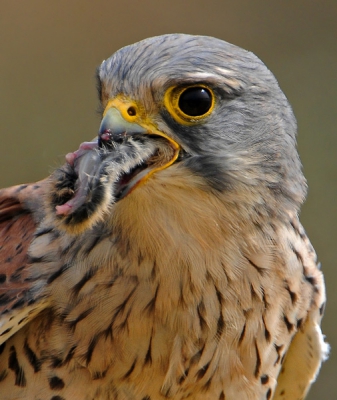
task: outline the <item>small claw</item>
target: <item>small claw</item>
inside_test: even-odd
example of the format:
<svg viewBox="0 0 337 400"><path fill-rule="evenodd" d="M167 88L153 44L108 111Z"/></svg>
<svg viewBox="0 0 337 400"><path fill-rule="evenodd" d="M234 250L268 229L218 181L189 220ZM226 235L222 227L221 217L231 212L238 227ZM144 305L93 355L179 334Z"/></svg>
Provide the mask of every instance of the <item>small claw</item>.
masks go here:
<svg viewBox="0 0 337 400"><path fill-rule="evenodd" d="M56 206L56 215L67 215L71 213L72 207L70 204L66 203L65 204Z"/></svg>
<svg viewBox="0 0 337 400"><path fill-rule="evenodd" d="M80 150L92 150L90 149L98 148L98 143L97 139L94 141L88 142L84 142L80 144L79 149Z"/></svg>
<svg viewBox="0 0 337 400"><path fill-rule="evenodd" d="M66 154L65 158L67 163L72 166L74 165L74 162L76 158L76 156L75 152L71 152L71 153Z"/></svg>

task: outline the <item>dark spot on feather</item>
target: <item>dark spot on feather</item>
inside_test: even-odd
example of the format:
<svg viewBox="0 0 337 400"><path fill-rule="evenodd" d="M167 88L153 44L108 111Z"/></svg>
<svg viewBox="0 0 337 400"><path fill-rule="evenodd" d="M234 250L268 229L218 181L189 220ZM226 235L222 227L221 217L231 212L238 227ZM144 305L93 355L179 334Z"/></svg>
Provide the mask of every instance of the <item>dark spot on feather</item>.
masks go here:
<svg viewBox="0 0 337 400"><path fill-rule="evenodd" d="M12 330L13 327L10 327L8 328L1 333L0 336L2 336L8 333Z"/></svg>
<svg viewBox="0 0 337 400"><path fill-rule="evenodd" d="M291 290L287 281L285 281L285 288L288 292L290 296L292 304L294 304L297 300L297 294L295 292L291 291Z"/></svg>
<svg viewBox="0 0 337 400"><path fill-rule="evenodd" d="M125 379L129 378L133 371L136 365L137 359L138 358L136 358L129 369L123 377L123 379Z"/></svg>
<svg viewBox="0 0 337 400"><path fill-rule="evenodd" d="M131 291L124 301L121 304L115 308L115 312L112 319L114 321L118 314L119 314L124 311L125 308L128 302L131 298L136 289L136 285Z"/></svg>
<svg viewBox="0 0 337 400"><path fill-rule="evenodd" d="M27 304L27 305L31 305L35 303L36 302L38 298L33 298L29 300ZM34 311L32 310L30 310L29 313L29 315Z"/></svg>
<svg viewBox="0 0 337 400"><path fill-rule="evenodd" d="M190 364L191 366L197 363L200 359L204 350L205 345L203 345L203 347L196 353L192 356L190 360Z"/></svg>
<svg viewBox="0 0 337 400"><path fill-rule="evenodd" d="M0 347L0 356L2 354L6 346L6 342L5 342L1 344Z"/></svg>
<svg viewBox="0 0 337 400"><path fill-rule="evenodd" d="M260 267L249 259L250 258L245 257L251 266L253 266L261 276L265 273L265 269L261 267Z"/></svg>
<svg viewBox="0 0 337 400"><path fill-rule="evenodd" d="M220 309L224 300L223 296L219 289L215 286L217 298L220 306Z"/></svg>
<svg viewBox="0 0 337 400"><path fill-rule="evenodd" d="M244 338L246 329L246 323L245 323L241 332L238 343L239 343L239 345L241 344Z"/></svg>
<svg viewBox="0 0 337 400"><path fill-rule="evenodd" d="M77 296L83 287L96 273L98 269L97 267L91 267L85 274L81 279L81 280L74 285L72 289L72 292L74 296Z"/></svg>
<svg viewBox="0 0 337 400"><path fill-rule="evenodd" d="M60 378L56 376L52 376L54 377L49 378L49 385L52 390L59 390L63 389L65 385L63 380Z"/></svg>
<svg viewBox="0 0 337 400"><path fill-rule="evenodd" d="M3 370L0 374L0 382L1 382L7 377L8 373L8 372L7 370Z"/></svg>
<svg viewBox="0 0 337 400"><path fill-rule="evenodd" d="M77 324L88 316L94 309L94 307L91 308L86 310L81 313L77 318L73 320L68 322L68 324L69 328L73 331L75 331Z"/></svg>
<svg viewBox="0 0 337 400"><path fill-rule="evenodd" d="M26 184L22 185L20 185L16 190L15 192L18 193L24 189L27 188L28 185Z"/></svg>
<svg viewBox="0 0 337 400"><path fill-rule="evenodd" d="M152 363L152 335L151 335L148 348L145 358L144 364L146 365L149 364L151 365Z"/></svg>
<svg viewBox="0 0 337 400"><path fill-rule="evenodd" d="M65 398L61 396L56 395L56 396L51 397L51 399L49 400L65 400Z"/></svg>
<svg viewBox="0 0 337 400"><path fill-rule="evenodd" d="M88 349L86 356L86 364L88 365L90 363L92 356L94 350L97 343L99 339L99 335L95 335L91 340L89 344Z"/></svg>
<svg viewBox="0 0 337 400"><path fill-rule="evenodd" d="M324 301L319 309L320 315L322 316L324 314L325 306L326 303Z"/></svg>
<svg viewBox="0 0 337 400"><path fill-rule="evenodd" d="M271 338L271 335L268 329L267 328L266 323L264 317L262 317L263 322L265 330L264 329L265 338L267 342L270 342Z"/></svg>
<svg viewBox="0 0 337 400"><path fill-rule="evenodd" d="M19 320L18 325L20 325L29 318L26 316L27 317L23 317L23 318Z"/></svg>
<svg viewBox="0 0 337 400"><path fill-rule="evenodd" d="M197 309L199 320L200 327L201 331L205 331L206 327L207 329L207 324L205 319L204 316L205 312L205 308L203 300L202 299L197 308Z"/></svg>
<svg viewBox="0 0 337 400"><path fill-rule="evenodd" d="M287 328L288 332L290 332L294 329L294 325L290 322L286 315L284 315L283 318L285 324Z"/></svg>
<svg viewBox="0 0 337 400"><path fill-rule="evenodd" d="M28 262L32 264L35 263L47 263L53 261L53 259L51 259L49 255L45 255L37 257L28 255Z"/></svg>
<svg viewBox="0 0 337 400"><path fill-rule="evenodd" d="M265 291L263 287L261 287L262 295L262 300L264 304L264 306L266 310L268 309L270 305L267 300L265 293Z"/></svg>
<svg viewBox="0 0 337 400"><path fill-rule="evenodd" d="M224 327L225 325L222 313L221 311L219 318L218 317L217 327L217 331L216 336L218 340L221 336L223 332Z"/></svg>
<svg viewBox="0 0 337 400"><path fill-rule="evenodd" d="M305 278L307 282L308 282L313 286L315 286L317 283L315 277L307 275L304 275Z"/></svg>
<svg viewBox="0 0 337 400"><path fill-rule="evenodd" d="M262 375L260 379L262 384L263 384L263 385L268 383L269 382L269 378L268 375Z"/></svg>
<svg viewBox="0 0 337 400"><path fill-rule="evenodd" d="M256 363L254 372L254 376L257 378L260 372L261 364L261 359L258 348L256 340L255 339L255 343L256 359Z"/></svg>
<svg viewBox="0 0 337 400"><path fill-rule="evenodd" d="M27 340L25 340L24 347L24 353L26 356L29 362L33 368L35 373L39 371L40 371L42 363L41 362L33 351L29 346Z"/></svg>
<svg viewBox="0 0 337 400"><path fill-rule="evenodd" d="M0 306L8 304L12 299L10 298L8 294L4 293L5 294L1 294L0 297Z"/></svg>
<svg viewBox="0 0 337 400"><path fill-rule="evenodd" d="M207 392L209 389L211 385L213 376L211 376L203 386L202 389L205 392Z"/></svg>
<svg viewBox="0 0 337 400"><path fill-rule="evenodd" d="M171 389L171 386L168 386L164 388L165 390L164 392L163 389L161 390L163 391L162 394L163 396L167 398L172 397L170 393Z"/></svg>
<svg viewBox="0 0 337 400"><path fill-rule="evenodd" d="M6 280L6 274L0 274L0 284L3 284Z"/></svg>
<svg viewBox="0 0 337 400"><path fill-rule="evenodd" d="M138 256L138 265L141 265L142 261L143 263L144 257L141 251L139 249Z"/></svg>
<svg viewBox="0 0 337 400"><path fill-rule="evenodd" d="M16 351L14 346L11 346L8 361L8 367L14 372L15 376L15 385L21 387L25 387L26 385L26 380L24 372L18 361Z"/></svg>
<svg viewBox="0 0 337 400"><path fill-rule="evenodd" d="M20 280L22 276L21 274L23 269L26 267L23 265L16 269L14 273L10 276L10 282L16 282Z"/></svg>
<svg viewBox="0 0 337 400"><path fill-rule="evenodd" d="M63 274L69 267L69 265L67 264L63 264L62 267L49 277L47 281L48 284L52 283L52 282Z"/></svg>
<svg viewBox="0 0 337 400"><path fill-rule="evenodd" d="M108 369L107 369L103 371L94 371L93 374L92 379L95 380L103 379L106 376Z"/></svg>
<svg viewBox="0 0 337 400"><path fill-rule="evenodd" d="M187 368L186 370L185 368L184 374L180 376L180 377L178 381L179 385L180 385L185 381L187 377L189 372L189 368Z"/></svg>
<svg viewBox="0 0 337 400"><path fill-rule="evenodd" d="M297 329L300 329L302 327L303 323L303 318L299 319L297 321Z"/></svg>
<svg viewBox="0 0 337 400"><path fill-rule="evenodd" d="M15 309L21 307L25 304L25 302L24 298L22 298L20 299L16 302L13 304L12 309Z"/></svg>
<svg viewBox="0 0 337 400"><path fill-rule="evenodd" d="M197 379L198 380L202 379L206 373L209 367L210 363L209 361L208 363L204 365L201 369L199 369L196 375Z"/></svg>
<svg viewBox="0 0 337 400"><path fill-rule="evenodd" d="M51 367L54 368L58 368L62 366L63 364L63 360L61 358L54 356L52 357L51 358Z"/></svg>
<svg viewBox="0 0 337 400"><path fill-rule="evenodd" d="M252 285L251 283L250 285L250 289L252 300L256 301L259 300L259 297Z"/></svg>
<svg viewBox="0 0 337 400"><path fill-rule="evenodd" d="M270 400L271 398L272 392L273 391L269 388L266 394L266 400Z"/></svg>
<svg viewBox="0 0 337 400"><path fill-rule="evenodd" d="M67 246L66 247L62 249L61 254L63 256L67 255L68 253L72 248L77 241L77 238L69 242Z"/></svg>
<svg viewBox="0 0 337 400"><path fill-rule="evenodd" d="M269 225L273 231L274 232L278 231L277 230L276 227L274 223L269 223Z"/></svg>
<svg viewBox="0 0 337 400"><path fill-rule="evenodd" d="M151 274L151 279L154 280L155 280L157 274L156 270L157 272L157 269L156 260L155 260L152 267Z"/></svg>
<svg viewBox="0 0 337 400"><path fill-rule="evenodd" d="M291 243L289 244L291 249L300 263L303 265L303 258L299 251L295 249L295 248Z"/></svg>
<svg viewBox="0 0 337 400"><path fill-rule="evenodd" d="M156 290L154 296L145 307L145 311L146 311L150 314L152 314L154 311L159 288L159 284L156 288Z"/></svg>
<svg viewBox="0 0 337 400"><path fill-rule="evenodd" d="M74 354L77 346L73 346L69 351L65 358L62 360L61 358L57 357L56 356L52 357L51 367L54 368L59 368L65 365L70 362L73 357Z"/></svg>
<svg viewBox="0 0 337 400"><path fill-rule="evenodd" d="M277 346L279 345L274 344L275 349L277 353L277 358L274 364L275 365L280 362L281 357L283 348L284 348L284 345Z"/></svg>
<svg viewBox="0 0 337 400"><path fill-rule="evenodd" d="M101 234L95 237L89 245L89 246L85 248L84 253L86 256L90 254L90 253L96 246L96 245L104 239L106 238L106 236Z"/></svg>
<svg viewBox="0 0 337 400"><path fill-rule="evenodd" d="M223 390L220 394L219 399L220 400L225 400L225 396Z"/></svg>

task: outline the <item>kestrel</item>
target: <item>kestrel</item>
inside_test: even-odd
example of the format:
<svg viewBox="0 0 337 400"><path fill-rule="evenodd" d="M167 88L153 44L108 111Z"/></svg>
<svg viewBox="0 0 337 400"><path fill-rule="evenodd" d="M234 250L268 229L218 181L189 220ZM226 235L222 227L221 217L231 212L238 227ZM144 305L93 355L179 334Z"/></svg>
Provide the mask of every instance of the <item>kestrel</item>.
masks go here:
<svg viewBox="0 0 337 400"><path fill-rule="evenodd" d="M208 37L172 34L151 38L123 48L102 63L97 73L102 119L97 138L66 156L66 163L48 178L35 184L17 186L0 191L0 400L28 399L33 400L238 400L299 400L304 398L328 352L320 328L325 301L324 281L314 251L298 219L298 213L307 191L296 146L296 122L291 108L273 75L255 55L218 39Z"/></svg>

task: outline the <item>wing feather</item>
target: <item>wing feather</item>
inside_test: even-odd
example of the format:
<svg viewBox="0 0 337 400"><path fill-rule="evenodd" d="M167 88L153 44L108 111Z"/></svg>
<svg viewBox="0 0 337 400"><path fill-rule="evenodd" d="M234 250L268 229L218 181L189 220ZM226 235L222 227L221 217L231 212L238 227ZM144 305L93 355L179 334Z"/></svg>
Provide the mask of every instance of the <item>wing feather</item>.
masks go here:
<svg viewBox="0 0 337 400"><path fill-rule="evenodd" d="M34 317L42 309L41 305L37 306L34 296L34 292L30 292L31 282L27 279L28 273L29 261L28 250L33 239L36 228L43 217L43 208L42 204L44 192L46 185L46 180L35 184L15 186L10 188L0 190L0 343L2 343Z"/></svg>

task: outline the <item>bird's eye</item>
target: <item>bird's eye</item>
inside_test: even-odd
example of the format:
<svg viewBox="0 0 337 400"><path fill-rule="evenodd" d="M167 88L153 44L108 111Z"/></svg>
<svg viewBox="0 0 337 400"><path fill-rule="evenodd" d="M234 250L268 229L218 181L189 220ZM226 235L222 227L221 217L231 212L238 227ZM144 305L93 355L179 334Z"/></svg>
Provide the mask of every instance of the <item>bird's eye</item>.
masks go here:
<svg viewBox="0 0 337 400"><path fill-rule="evenodd" d="M208 112L212 106L213 100L211 92L207 88L201 87L191 87L183 91L180 96L178 102L179 109L188 116L194 117L198 117L202 116Z"/></svg>
<svg viewBox="0 0 337 400"><path fill-rule="evenodd" d="M203 84L199 84L197 85L172 87L168 89L164 97L164 101L166 108L175 120L181 124L190 125L200 122L212 112L214 107L215 97L213 92L210 88Z"/></svg>

